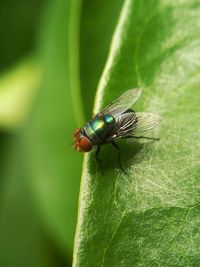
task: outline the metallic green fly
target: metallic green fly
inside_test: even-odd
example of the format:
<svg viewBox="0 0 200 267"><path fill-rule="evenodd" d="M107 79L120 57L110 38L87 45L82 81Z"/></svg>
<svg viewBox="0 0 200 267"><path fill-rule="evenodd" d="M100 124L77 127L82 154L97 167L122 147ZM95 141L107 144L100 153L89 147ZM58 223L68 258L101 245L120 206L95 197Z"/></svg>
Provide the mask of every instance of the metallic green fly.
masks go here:
<svg viewBox="0 0 200 267"><path fill-rule="evenodd" d="M131 107L137 100L141 94L142 90L140 89L130 89L123 94L119 97L97 114L88 122L84 126L80 128L76 128L74 132L74 148L78 151L82 152L86 152L90 151L93 147L97 146L96 155L96 159L99 163L103 173L102 161L98 156L102 145L110 143L118 150L118 159L121 169L125 172L120 159L120 151L119 147L115 142L115 140L129 138L158 140L158 138L149 137L141 135L145 132L154 128L159 124L159 116L153 113L135 112Z"/></svg>

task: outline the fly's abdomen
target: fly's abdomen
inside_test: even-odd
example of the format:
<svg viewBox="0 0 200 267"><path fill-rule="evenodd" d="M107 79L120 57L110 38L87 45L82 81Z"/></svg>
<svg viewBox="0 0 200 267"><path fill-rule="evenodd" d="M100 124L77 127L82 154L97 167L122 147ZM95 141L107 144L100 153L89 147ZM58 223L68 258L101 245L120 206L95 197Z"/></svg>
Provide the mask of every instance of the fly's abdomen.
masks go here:
<svg viewBox="0 0 200 267"><path fill-rule="evenodd" d="M109 115L106 115L100 118L96 118L93 120L87 123L83 128L85 133L94 145L106 142L107 138L110 136L113 131L115 127L115 120L113 116Z"/></svg>

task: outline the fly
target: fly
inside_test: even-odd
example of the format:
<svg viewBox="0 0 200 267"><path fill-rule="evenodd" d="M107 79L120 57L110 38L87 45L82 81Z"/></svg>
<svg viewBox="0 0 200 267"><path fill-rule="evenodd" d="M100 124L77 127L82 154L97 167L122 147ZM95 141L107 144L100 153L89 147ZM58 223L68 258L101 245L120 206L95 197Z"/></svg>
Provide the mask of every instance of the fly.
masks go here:
<svg viewBox="0 0 200 267"><path fill-rule="evenodd" d="M118 158L119 164L123 172L125 172L121 162L121 156L119 147L114 140L131 138L138 139L142 139L159 140L158 138L148 137L141 134L156 127L159 123L159 117L155 114L152 113L136 112L131 108L132 106L137 100L141 94L142 90L140 89L130 89L124 93L119 97L112 102L101 111L98 113L88 122L81 128L76 128L74 132L74 147L77 151L84 152L89 152L93 147L97 147L95 158L99 163L103 174L103 168L101 159L99 157L99 153L102 145L110 143L113 145L118 152Z"/></svg>

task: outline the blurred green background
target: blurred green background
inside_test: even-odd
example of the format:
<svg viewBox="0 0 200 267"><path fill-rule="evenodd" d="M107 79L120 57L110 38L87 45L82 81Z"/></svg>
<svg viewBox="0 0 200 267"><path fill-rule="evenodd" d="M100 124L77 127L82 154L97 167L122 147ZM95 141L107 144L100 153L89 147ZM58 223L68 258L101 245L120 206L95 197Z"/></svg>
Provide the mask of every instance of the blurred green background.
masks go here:
<svg viewBox="0 0 200 267"><path fill-rule="evenodd" d="M78 197L83 155L75 152L71 146L74 128L81 124L91 116L96 88L107 56L112 35L123 1L119 0L89 0L85 1L71 0L31 0L27 1L1 0L0 5L0 34L1 38L0 47L0 191L0 266L71 266L73 245L76 223L78 203Z"/></svg>

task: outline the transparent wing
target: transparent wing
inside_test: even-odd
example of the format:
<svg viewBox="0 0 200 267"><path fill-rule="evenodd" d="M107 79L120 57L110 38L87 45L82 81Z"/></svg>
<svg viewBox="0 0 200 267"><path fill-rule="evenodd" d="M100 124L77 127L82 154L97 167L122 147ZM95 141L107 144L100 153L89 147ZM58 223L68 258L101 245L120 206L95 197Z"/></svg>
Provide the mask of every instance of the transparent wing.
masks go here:
<svg viewBox="0 0 200 267"><path fill-rule="evenodd" d="M152 113L138 112L137 114L136 112L137 121L136 126L131 135L136 135L150 130L154 128L159 125L160 121L160 117L156 114Z"/></svg>
<svg viewBox="0 0 200 267"><path fill-rule="evenodd" d="M134 89L131 89L127 91L118 98L116 99L107 106L100 112L93 117L99 117L106 114L112 114L112 116L116 116L123 113L135 103L139 97L142 91L142 89L138 88Z"/></svg>
<svg viewBox="0 0 200 267"><path fill-rule="evenodd" d="M158 125L160 121L160 117L158 115L151 113L145 113L141 112L137 113L133 112L123 113L120 117L119 116L116 122L116 126L114 134L109 138L109 142L110 141L117 139L122 138L129 136L137 136L137 135L154 128Z"/></svg>
<svg viewBox="0 0 200 267"><path fill-rule="evenodd" d="M118 117L117 121L116 119L116 124L114 133L113 134L110 138L110 140L112 140L122 138L129 135L132 135L132 133L136 127L137 122L136 113L134 112L127 112Z"/></svg>

